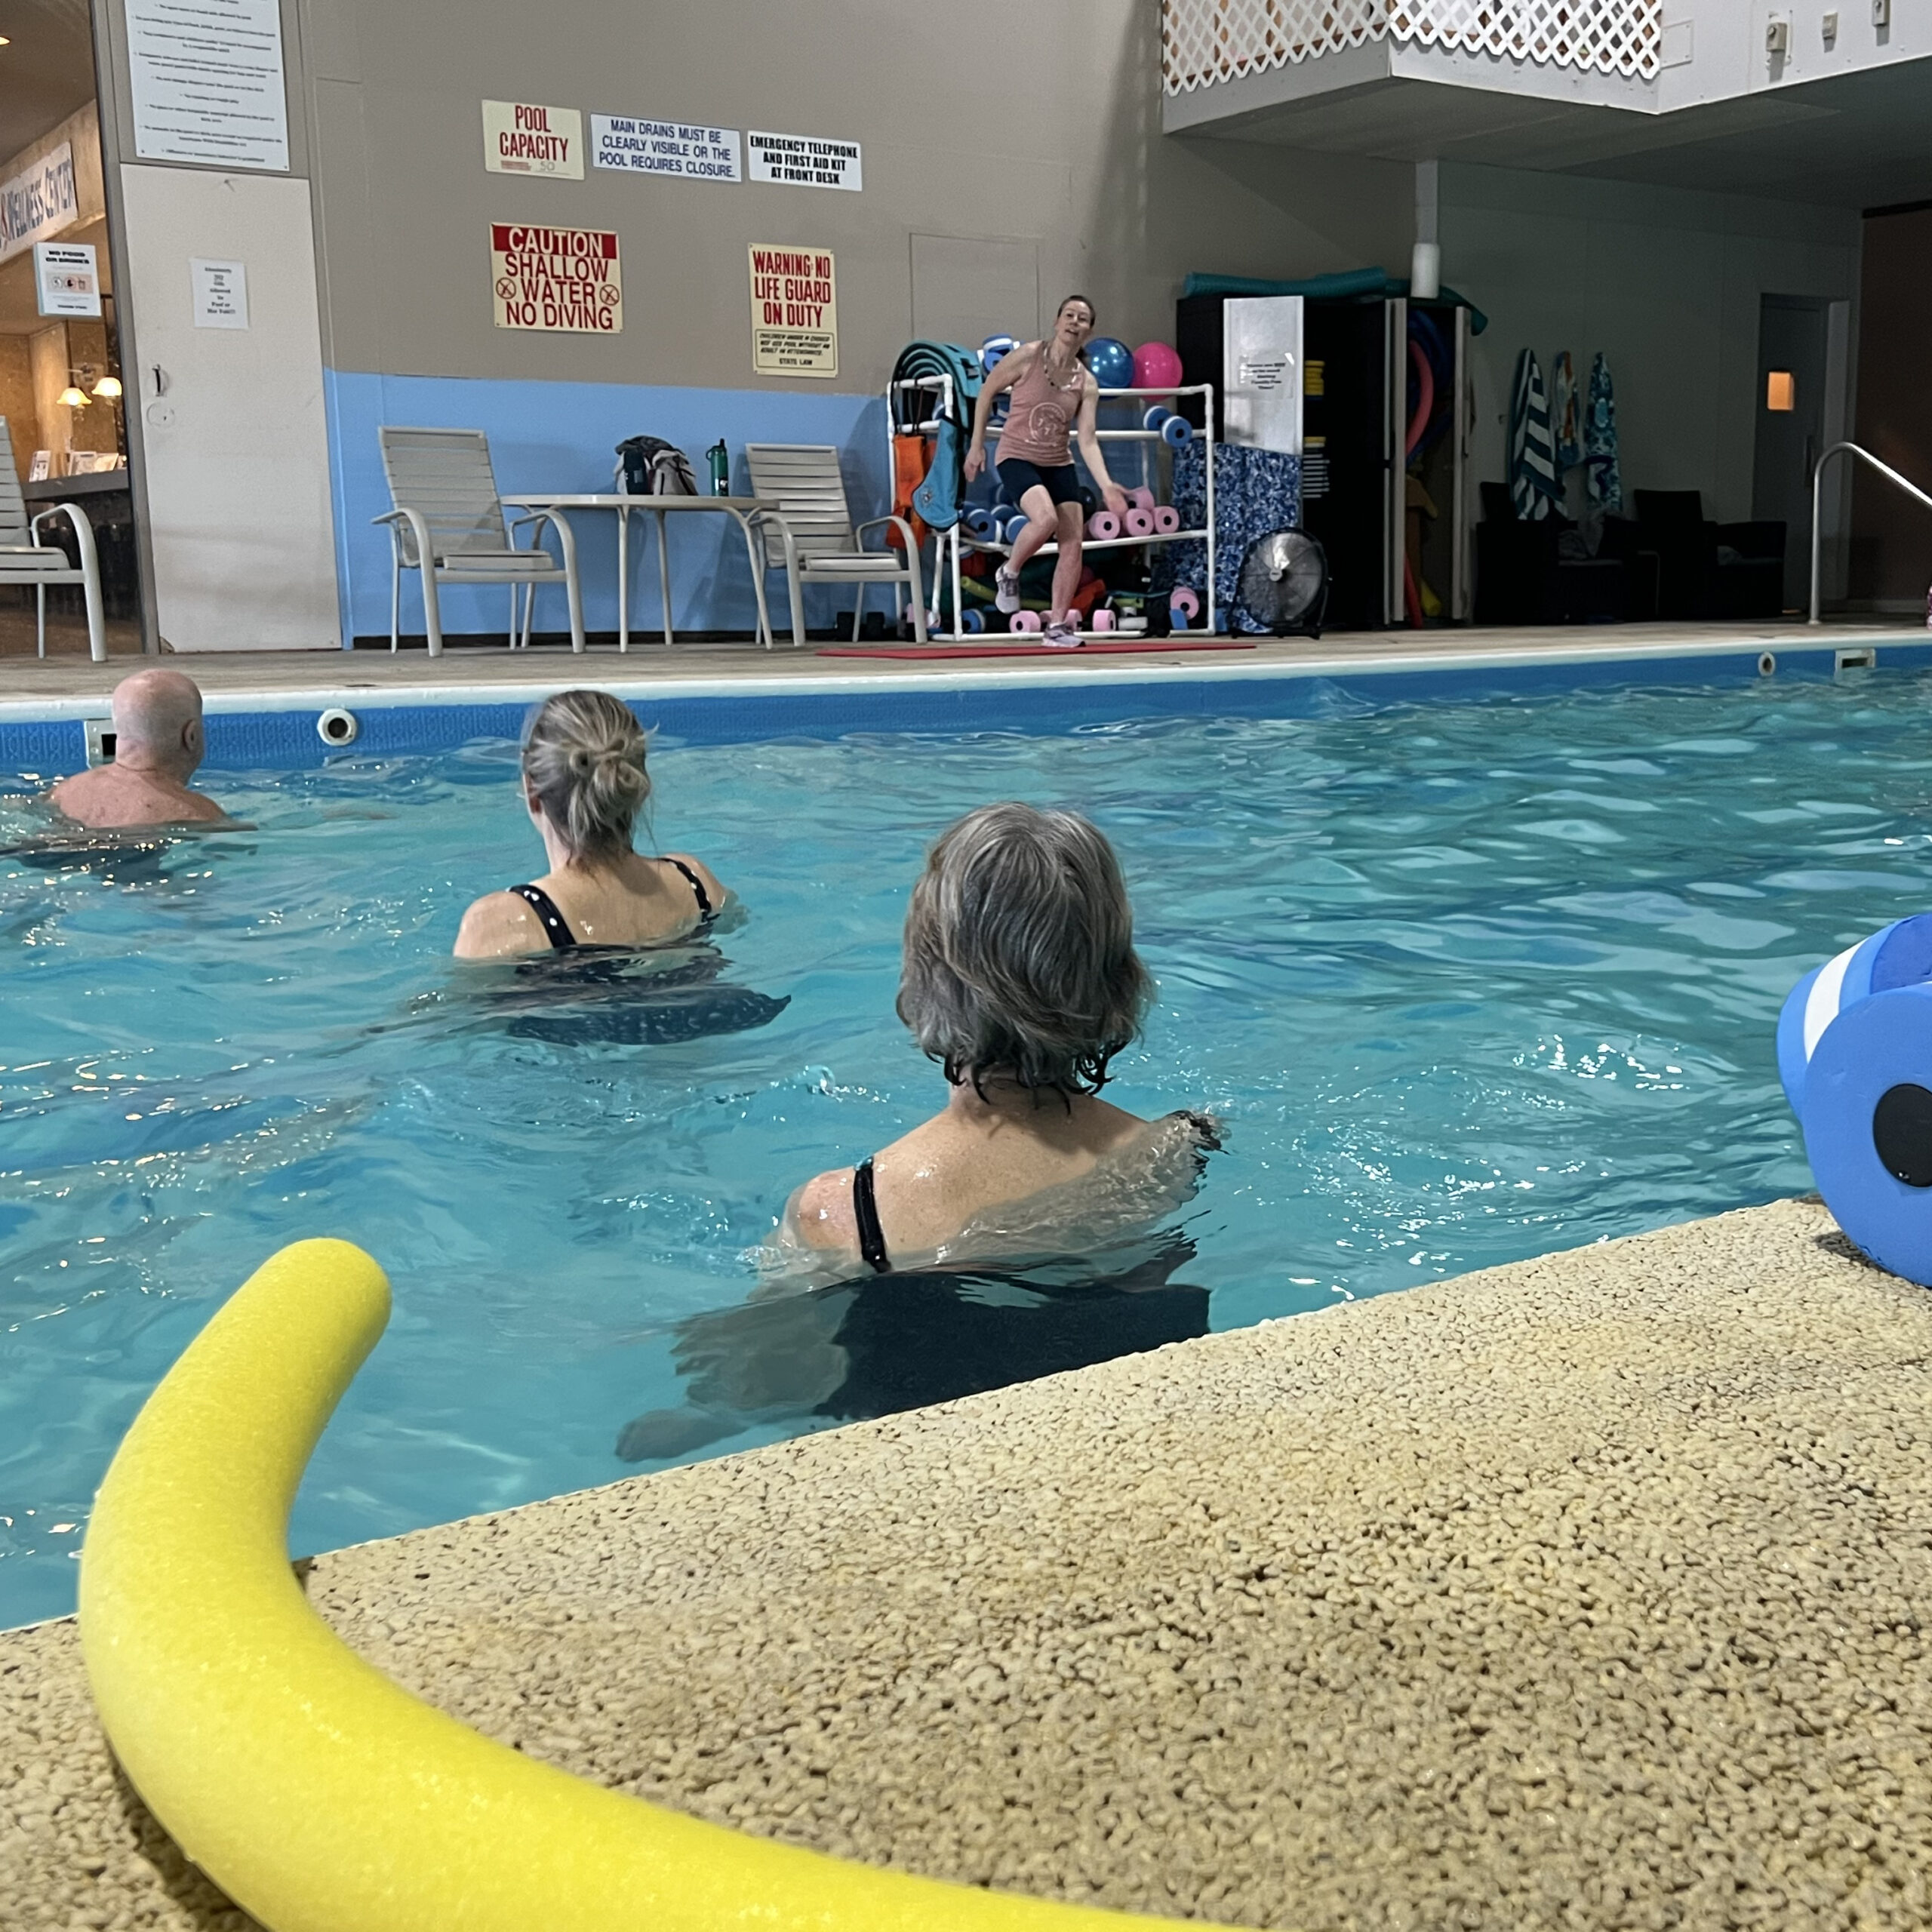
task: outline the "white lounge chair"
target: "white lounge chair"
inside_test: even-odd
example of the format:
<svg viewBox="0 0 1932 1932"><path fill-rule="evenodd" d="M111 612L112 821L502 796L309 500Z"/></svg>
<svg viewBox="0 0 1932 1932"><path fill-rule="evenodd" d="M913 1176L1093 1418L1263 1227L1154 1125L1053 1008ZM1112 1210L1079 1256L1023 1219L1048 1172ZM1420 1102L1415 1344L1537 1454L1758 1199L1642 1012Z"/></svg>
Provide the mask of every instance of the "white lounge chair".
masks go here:
<svg viewBox="0 0 1932 1932"><path fill-rule="evenodd" d="M517 592L525 592L521 643L528 648L535 586L561 582L567 589L573 652L585 651L585 635L574 535L565 518L550 510L534 512L506 526L484 432L383 426L378 435L394 508L372 521L388 528L392 540L392 651L398 648L401 576L405 569L420 571L428 650L432 657L443 652L438 586L446 583L494 584L509 589L511 648L518 646ZM554 528L559 543L557 561L542 546L542 525ZM529 549L515 548L515 534L537 525Z"/></svg>
<svg viewBox="0 0 1932 1932"><path fill-rule="evenodd" d="M835 446L752 445L746 448L752 492L755 497L777 500L777 510L755 512L752 519L763 541L764 569L783 568L786 572L794 645L803 649L806 641L801 588L813 583L856 586L854 633L857 634L867 584L878 583L908 586L915 638L923 645L928 639L918 550L909 523L897 515L874 518L854 528L846 497L838 451ZM889 526L899 531L904 549L864 550L860 540L868 532Z"/></svg>
<svg viewBox="0 0 1932 1932"><path fill-rule="evenodd" d="M91 660L99 663L106 659L103 605L94 531L85 511L73 503L56 503L29 515L15 467L9 425L0 417L0 585L32 585L36 589L38 655L46 655L46 587L51 584L82 586ZM75 568L63 549L42 541L42 527L65 515L75 533L79 563Z"/></svg>

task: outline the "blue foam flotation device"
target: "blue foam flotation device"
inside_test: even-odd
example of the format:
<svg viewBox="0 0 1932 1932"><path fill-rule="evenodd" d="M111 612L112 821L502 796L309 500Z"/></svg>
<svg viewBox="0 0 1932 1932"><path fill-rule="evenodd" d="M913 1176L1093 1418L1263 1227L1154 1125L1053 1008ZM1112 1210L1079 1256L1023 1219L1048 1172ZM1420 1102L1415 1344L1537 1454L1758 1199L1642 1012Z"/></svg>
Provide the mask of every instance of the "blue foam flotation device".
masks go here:
<svg viewBox="0 0 1932 1932"><path fill-rule="evenodd" d="M1848 1238L1882 1266L1921 1285L1932 1286L1932 913L1897 921L1804 976L1787 998L1777 1029L1777 1054L1781 1081L1804 1133L1807 1155L1824 1201Z"/></svg>

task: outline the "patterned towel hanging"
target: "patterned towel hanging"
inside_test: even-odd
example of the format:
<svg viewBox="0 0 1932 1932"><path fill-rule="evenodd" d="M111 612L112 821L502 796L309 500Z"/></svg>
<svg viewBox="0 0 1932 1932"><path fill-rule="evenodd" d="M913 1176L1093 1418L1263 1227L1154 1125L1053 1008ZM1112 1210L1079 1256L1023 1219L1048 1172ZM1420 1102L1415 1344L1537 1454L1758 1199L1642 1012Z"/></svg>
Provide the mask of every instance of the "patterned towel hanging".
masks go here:
<svg viewBox="0 0 1932 1932"><path fill-rule="evenodd" d="M1569 470L1583 462L1583 402L1571 353L1566 349L1558 352L1552 371L1555 471L1559 484Z"/></svg>
<svg viewBox="0 0 1932 1932"><path fill-rule="evenodd" d="M1595 358L1590 377L1584 429L1584 447L1589 500L1607 513L1620 513L1623 509L1614 386L1604 356L1599 352Z"/></svg>
<svg viewBox="0 0 1932 1932"><path fill-rule="evenodd" d="M1549 405L1540 368L1532 350L1525 348L1519 356L1512 387L1509 448L1509 486L1512 503L1520 520L1539 521L1550 515L1558 492Z"/></svg>

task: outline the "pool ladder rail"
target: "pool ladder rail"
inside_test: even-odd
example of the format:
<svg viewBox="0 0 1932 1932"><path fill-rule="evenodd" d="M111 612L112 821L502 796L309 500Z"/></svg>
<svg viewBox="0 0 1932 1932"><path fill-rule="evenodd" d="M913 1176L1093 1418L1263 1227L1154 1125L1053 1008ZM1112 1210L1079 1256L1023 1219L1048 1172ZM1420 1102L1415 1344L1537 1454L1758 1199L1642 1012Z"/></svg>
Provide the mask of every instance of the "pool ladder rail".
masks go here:
<svg viewBox="0 0 1932 1932"><path fill-rule="evenodd" d="M1826 467L1833 457L1845 454L1863 461L1918 503L1932 509L1932 496L1866 449L1851 441L1841 441L1829 446L1818 458L1811 477L1812 494L1809 624L1815 626L1820 624L1822 536L1821 512L1821 485ZM1928 620L1932 620L1932 611L1928 611Z"/></svg>

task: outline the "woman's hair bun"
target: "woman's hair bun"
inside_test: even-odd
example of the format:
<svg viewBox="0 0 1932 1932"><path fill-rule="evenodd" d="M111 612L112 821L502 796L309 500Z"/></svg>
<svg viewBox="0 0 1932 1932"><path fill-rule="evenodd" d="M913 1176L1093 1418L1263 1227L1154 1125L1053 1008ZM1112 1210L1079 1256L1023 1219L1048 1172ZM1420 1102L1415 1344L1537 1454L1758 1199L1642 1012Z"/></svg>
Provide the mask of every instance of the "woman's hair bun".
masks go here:
<svg viewBox="0 0 1932 1932"><path fill-rule="evenodd" d="M635 820L649 795L645 734L629 709L608 693L578 689L556 694L537 709L526 732L521 754L524 778L552 826L563 835L574 856L610 858L630 850Z"/></svg>

